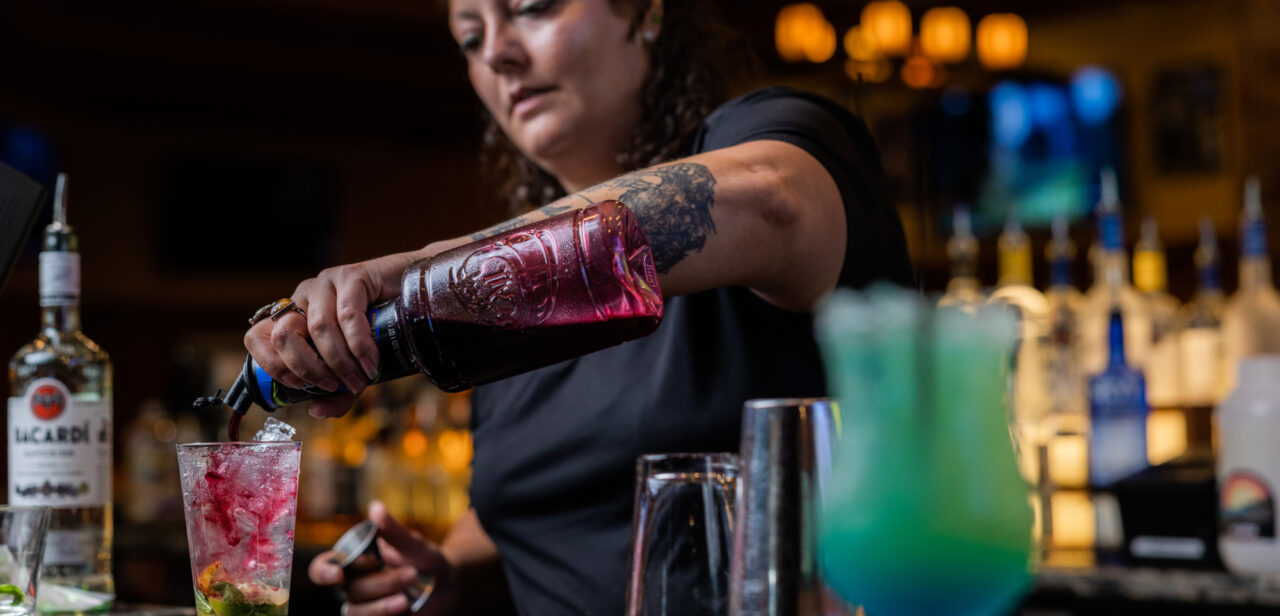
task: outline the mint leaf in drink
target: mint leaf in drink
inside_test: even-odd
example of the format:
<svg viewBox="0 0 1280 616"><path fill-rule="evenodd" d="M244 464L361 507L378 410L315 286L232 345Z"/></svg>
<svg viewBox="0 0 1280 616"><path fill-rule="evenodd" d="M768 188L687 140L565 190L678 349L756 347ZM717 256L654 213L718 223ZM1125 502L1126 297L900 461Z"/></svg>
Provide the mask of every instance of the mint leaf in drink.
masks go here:
<svg viewBox="0 0 1280 616"><path fill-rule="evenodd" d="M226 581L220 581L212 583L211 587L218 597L227 603L241 603L245 602L245 598L241 590L231 583Z"/></svg>
<svg viewBox="0 0 1280 616"><path fill-rule="evenodd" d="M207 616L213 613L213 610L205 594L198 588L194 588L197 613L201 616Z"/></svg>

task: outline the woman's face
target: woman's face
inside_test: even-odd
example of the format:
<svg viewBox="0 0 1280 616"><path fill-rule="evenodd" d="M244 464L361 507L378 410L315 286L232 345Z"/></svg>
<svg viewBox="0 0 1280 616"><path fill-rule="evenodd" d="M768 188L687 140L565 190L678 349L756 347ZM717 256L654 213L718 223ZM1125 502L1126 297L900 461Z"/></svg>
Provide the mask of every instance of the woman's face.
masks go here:
<svg viewBox="0 0 1280 616"><path fill-rule="evenodd" d="M617 13L607 0L450 0L450 27L467 60L470 79L484 105L519 149L554 175L572 175L593 157L603 157L610 163L625 146L640 116L640 91L648 69L648 53L639 36L630 36L631 17Z"/></svg>

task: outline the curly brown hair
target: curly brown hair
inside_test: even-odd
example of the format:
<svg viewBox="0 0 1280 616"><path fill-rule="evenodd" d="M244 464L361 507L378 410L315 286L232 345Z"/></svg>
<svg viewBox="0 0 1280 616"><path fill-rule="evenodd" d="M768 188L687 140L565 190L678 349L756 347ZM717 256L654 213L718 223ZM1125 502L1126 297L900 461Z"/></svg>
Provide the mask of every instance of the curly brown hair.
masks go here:
<svg viewBox="0 0 1280 616"><path fill-rule="evenodd" d="M642 113L628 147L616 156L624 172L672 160L688 153L695 135L704 120L754 68L755 64L740 37L714 14L718 3L710 0L664 0L662 9L660 33L649 47L650 70L641 87ZM565 195L565 190L556 179L519 151L489 113L484 111L482 168L501 199L506 201L514 214L547 204ZM636 36L652 0L608 0L619 13L630 10L632 16L631 35Z"/></svg>

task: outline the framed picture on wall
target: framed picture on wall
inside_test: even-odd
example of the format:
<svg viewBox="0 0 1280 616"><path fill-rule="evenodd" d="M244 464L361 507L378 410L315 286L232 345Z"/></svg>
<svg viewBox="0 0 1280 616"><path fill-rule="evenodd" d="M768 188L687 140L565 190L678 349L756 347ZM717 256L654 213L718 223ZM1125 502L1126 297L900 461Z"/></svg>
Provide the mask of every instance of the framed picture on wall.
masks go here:
<svg viewBox="0 0 1280 616"><path fill-rule="evenodd" d="M1155 74L1151 97L1152 136L1155 167L1161 173L1212 172L1221 169L1225 143L1224 120L1222 114L1221 74L1218 67L1210 64L1194 64L1159 69Z"/></svg>

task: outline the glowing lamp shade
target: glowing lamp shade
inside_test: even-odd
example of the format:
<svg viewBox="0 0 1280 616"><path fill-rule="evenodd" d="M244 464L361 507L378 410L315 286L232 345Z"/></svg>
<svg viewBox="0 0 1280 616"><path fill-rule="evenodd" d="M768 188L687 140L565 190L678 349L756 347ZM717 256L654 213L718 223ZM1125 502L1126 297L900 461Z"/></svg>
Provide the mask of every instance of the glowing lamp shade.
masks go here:
<svg viewBox="0 0 1280 616"><path fill-rule="evenodd" d="M970 45L970 22L966 13L958 7L936 7L925 12L920 21L920 45L924 55L938 62L960 62L968 56Z"/></svg>
<svg viewBox="0 0 1280 616"><path fill-rule="evenodd" d="M789 62L807 61L818 63L827 61L833 56L837 45L837 35L834 27L824 16L818 7L810 3L786 5L780 10L775 22L775 44L780 57Z"/></svg>
<svg viewBox="0 0 1280 616"><path fill-rule="evenodd" d="M1002 70L1015 68L1023 64L1026 58L1028 45L1028 35L1026 23L1020 16L1012 13L995 13L986 16L979 23L977 29L977 51L980 62L989 70Z"/></svg>
<svg viewBox="0 0 1280 616"><path fill-rule="evenodd" d="M862 62L872 62L883 57L876 49L873 43L866 35L861 26L854 26L847 31L843 38L843 47L851 60Z"/></svg>
<svg viewBox="0 0 1280 616"><path fill-rule="evenodd" d="M867 4L863 9L861 15L861 27L864 34L878 52L891 56L905 56L910 49L912 40L912 25L910 12L906 5L898 0L877 0Z"/></svg>

